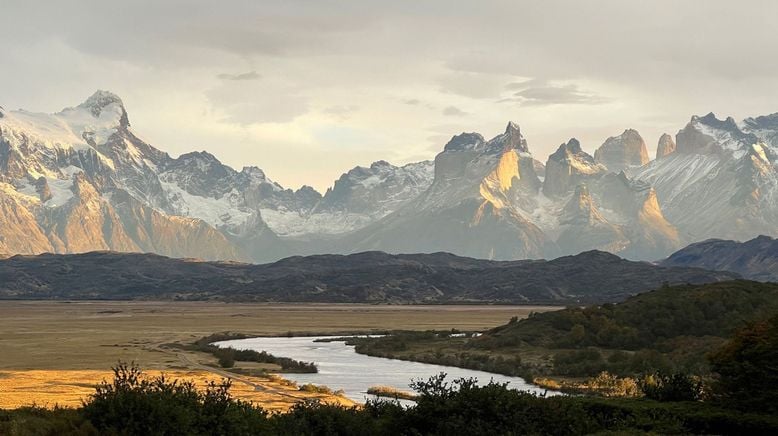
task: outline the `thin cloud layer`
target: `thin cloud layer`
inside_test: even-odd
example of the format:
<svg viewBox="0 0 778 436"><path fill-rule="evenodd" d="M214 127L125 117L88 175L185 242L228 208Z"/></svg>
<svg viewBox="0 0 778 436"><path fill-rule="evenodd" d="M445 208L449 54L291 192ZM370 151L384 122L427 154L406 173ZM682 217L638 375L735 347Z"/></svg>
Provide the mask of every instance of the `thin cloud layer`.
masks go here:
<svg viewBox="0 0 778 436"><path fill-rule="evenodd" d="M5 0L0 18L0 83L4 83L0 106L50 112L79 103L97 89L109 89L123 97L135 129L150 142L173 154L205 148L233 166L259 165L273 178L292 188L306 183L323 190L348 168L384 158L398 164L424 156L430 158L444 146L439 140L463 131L481 131L486 137L500 132L508 119L520 123L536 158L543 160L559 143L574 135L590 150L626 128L636 128L653 145L663 131L676 132L692 115L713 112L738 118L778 111L778 61L774 19L778 14L778 2L757 0L736 6L725 0L655 1L592 0L451 2L446 0L377 2L321 0L296 2L235 0L227 4L202 0L131 1L67 0L43 4L24 0Z"/></svg>
<svg viewBox="0 0 778 436"><path fill-rule="evenodd" d="M218 78L224 80L240 81L245 80L256 80L262 77L255 71L252 71L244 73L236 74L232 74L224 73L217 75Z"/></svg>
<svg viewBox="0 0 778 436"><path fill-rule="evenodd" d="M444 108L442 112L444 116L463 116L468 114L464 111L454 106L449 106L445 108Z"/></svg>

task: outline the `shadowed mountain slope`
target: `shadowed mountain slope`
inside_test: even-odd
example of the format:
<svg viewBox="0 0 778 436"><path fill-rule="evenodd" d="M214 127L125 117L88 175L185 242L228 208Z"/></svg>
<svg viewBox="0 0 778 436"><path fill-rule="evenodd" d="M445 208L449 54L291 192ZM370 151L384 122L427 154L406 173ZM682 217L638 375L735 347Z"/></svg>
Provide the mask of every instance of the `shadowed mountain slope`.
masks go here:
<svg viewBox="0 0 778 436"><path fill-rule="evenodd" d="M618 301L632 295L658 287L663 283L707 283L738 278L737 273L713 272L695 268L660 267L649 263L628 261L604 252L591 251L552 260L492 261L459 257L448 253L392 255L381 252L366 252L349 255L325 255L289 258L273 263L260 265L175 259L149 254L102 252L68 255L15 256L0 261L0 299L167 299L244 301L391 303L539 303L558 304Z"/></svg>

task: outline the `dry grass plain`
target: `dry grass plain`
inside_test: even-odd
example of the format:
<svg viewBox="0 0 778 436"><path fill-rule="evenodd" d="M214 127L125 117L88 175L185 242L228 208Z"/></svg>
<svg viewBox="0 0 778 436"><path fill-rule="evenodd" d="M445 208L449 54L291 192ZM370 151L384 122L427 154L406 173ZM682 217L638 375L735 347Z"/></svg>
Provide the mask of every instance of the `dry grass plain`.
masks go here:
<svg viewBox="0 0 778 436"><path fill-rule="evenodd" d="M392 329L486 329L504 323L513 316L525 317L530 313L555 309L543 306L406 306L283 304L234 304L211 302L104 302L0 301L0 409L29 404L75 406L92 391L94 384L110 376L110 367L120 360L134 361L151 374L163 371L172 377L190 379L200 384L228 375L233 378L233 393L236 397L260 403L268 409L283 410L305 397L349 404L348 400L331 395L302 392L278 379L233 375L212 367L216 361L209 355L166 348L164 344L174 343L187 344L212 333L229 331L256 335L317 334L358 332ZM252 365L237 365L246 369Z"/></svg>

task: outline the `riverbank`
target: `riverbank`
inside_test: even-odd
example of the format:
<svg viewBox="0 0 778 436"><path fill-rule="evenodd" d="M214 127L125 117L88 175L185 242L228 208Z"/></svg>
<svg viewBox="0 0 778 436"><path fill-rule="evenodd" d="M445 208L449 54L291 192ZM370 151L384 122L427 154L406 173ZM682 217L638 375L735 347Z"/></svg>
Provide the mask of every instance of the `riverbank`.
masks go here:
<svg viewBox="0 0 778 436"><path fill-rule="evenodd" d="M762 321L778 311L778 287L774 284L744 281L700 285L667 286L629 298L621 303L571 308L538 314L525 319L511 319L508 323L477 335L453 334L449 331L397 331L381 337L348 339L359 354L468 368L515 376L569 393L587 393L606 396L639 396L645 393L641 385L653 386L659 378L674 376L667 383L687 386L690 397L701 397L707 390L700 387L717 379L711 353L722 349L736 331L752 323Z"/></svg>
<svg viewBox="0 0 778 436"><path fill-rule="evenodd" d="M266 409L231 398L229 385L213 385L204 390L191 385L182 386L169 380L157 378L145 383L136 377L138 368L125 366L117 369L116 378L108 385L103 385L82 407L53 409L23 408L8 411L0 410L0 434L46 434L69 435L116 434L146 434L150 428L161 434L249 434L266 435L331 434L367 434L376 436L402 434L733 434L773 435L778 429L773 403L766 403L758 410L739 410L728 404L682 401L663 402L641 399L606 399L586 397L543 397L512 390L501 384L478 386L467 380L447 380L442 375L414 383L413 388L417 395L415 407L407 408L392 401L375 402L362 407L348 407L311 402L300 404L288 413L269 413Z"/></svg>
<svg viewBox="0 0 778 436"><path fill-rule="evenodd" d="M290 338L268 337L250 338L224 341L214 344L220 347L229 347L240 350L263 350L272 354L298 360L308 360L316 362L319 369L319 373L305 373L283 374L300 385L308 384L325 385L336 390L342 390L345 396L357 402L363 402L371 397L369 389L379 385L399 391L408 391L412 383L419 380L425 380L443 373L447 374L449 379L475 379L480 386L492 381L499 383L507 383L510 389L533 392L542 395L554 395L549 390L535 386L518 377L512 377L488 372L456 367L375 357L355 353L354 347L348 345L343 341L328 340L334 337L294 337Z"/></svg>
<svg viewBox="0 0 778 436"><path fill-rule="evenodd" d="M29 404L71 404L92 391L92 386L110 374L110 368L119 361L135 362L148 371L162 371L177 378L193 374L196 379L218 379L226 374L233 378L248 377L255 385L276 388L272 380L255 376L265 371L281 369L267 364L238 363L231 373L220 372L216 357L180 348L208 335L225 331L241 332L254 336L276 336L292 334L335 334L404 328L422 330L438 328L486 329L501 324L513 316L526 317L530 312L547 311L555 308L524 306L392 306L304 304L234 304L198 302L105 302L3 301L0 305L0 346L4 352L0 364L0 382L8 389L0 388L5 407ZM287 396L259 391L255 400L270 404L293 404ZM11 390L12 386L29 387L27 395L21 389ZM252 385L245 385L249 394Z"/></svg>

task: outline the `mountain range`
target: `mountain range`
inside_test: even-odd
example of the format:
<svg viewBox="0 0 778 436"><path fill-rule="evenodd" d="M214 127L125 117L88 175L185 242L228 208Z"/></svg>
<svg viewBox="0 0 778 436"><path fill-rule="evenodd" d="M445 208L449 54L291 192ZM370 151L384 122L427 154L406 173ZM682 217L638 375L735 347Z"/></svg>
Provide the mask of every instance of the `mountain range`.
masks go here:
<svg viewBox="0 0 778 436"><path fill-rule="evenodd" d="M166 256L256 262L274 261L294 254L343 253L377 250L393 253L426 253L442 251L469 257L502 260L557 257L589 250L604 250L626 258L651 260L663 258L686 244L712 238L747 240L759 234L776 235L778 227L778 114L736 121L717 119L714 115L696 116L674 137L662 135L655 160L649 160L645 140L632 128L608 139L590 156L574 137L559 146L543 164L533 156L519 126L511 121L501 134L489 139L477 133L455 134L434 160L395 166L383 161L346 171L323 195L312 188L285 189L255 166L234 170L207 152L192 152L174 158L137 136L121 98L109 92L98 91L84 102L54 114L0 110L0 254L78 253L99 250L158 253Z"/></svg>
<svg viewBox="0 0 778 436"><path fill-rule="evenodd" d="M434 303L582 304L621 301L632 295L658 288L664 284L707 283L738 279L737 273L711 271L690 267L666 267L644 262L626 260L607 252L590 251L549 261L541 260L496 261L461 257L445 253L394 255L381 252L366 252L348 255L295 256L272 263L260 265L232 262L211 262L172 258L151 254L104 252L65 255L47 254L33 256L17 255L0 261L0 299L213 300L235 302L257 301L262 302L385 303L397 304Z"/></svg>

